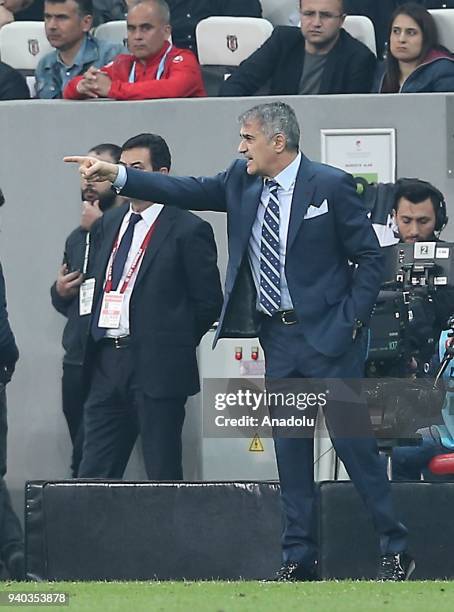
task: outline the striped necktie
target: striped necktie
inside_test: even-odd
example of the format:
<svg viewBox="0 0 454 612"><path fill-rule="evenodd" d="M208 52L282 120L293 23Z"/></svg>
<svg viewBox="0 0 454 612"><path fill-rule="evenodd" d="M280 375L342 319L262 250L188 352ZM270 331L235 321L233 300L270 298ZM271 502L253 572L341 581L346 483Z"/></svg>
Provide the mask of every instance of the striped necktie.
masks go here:
<svg viewBox="0 0 454 612"><path fill-rule="evenodd" d="M280 309L281 301L280 276L280 259L279 255L280 251L279 234L280 214L278 194L277 196L279 186L277 182L272 179L267 182L270 192L270 196L265 212L262 228L261 243L260 266L260 304L265 313L271 316Z"/></svg>

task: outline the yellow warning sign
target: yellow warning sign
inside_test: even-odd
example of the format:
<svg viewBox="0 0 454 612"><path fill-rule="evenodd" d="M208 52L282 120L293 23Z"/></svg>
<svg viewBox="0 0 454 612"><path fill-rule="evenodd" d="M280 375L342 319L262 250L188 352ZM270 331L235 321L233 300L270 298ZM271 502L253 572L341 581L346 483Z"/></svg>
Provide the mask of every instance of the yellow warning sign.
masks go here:
<svg viewBox="0 0 454 612"><path fill-rule="evenodd" d="M252 452L264 452L264 447L260 438L258 434L255 434L253 438L249 447L249 451Z"/></svg>

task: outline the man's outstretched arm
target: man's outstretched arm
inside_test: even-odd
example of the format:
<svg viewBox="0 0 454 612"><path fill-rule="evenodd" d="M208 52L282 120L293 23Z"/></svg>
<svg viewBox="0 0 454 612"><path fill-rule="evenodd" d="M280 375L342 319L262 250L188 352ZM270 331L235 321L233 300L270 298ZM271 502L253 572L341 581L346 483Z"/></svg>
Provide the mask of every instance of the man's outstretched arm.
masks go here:
<svg viewBox="0 0 454 612"><path fill-rule="evenodd" d="M126 168L120 164L114 164L83 156L71 156L63 158L66 163L79 163L79 172L84 179L96 182L105 181L111 182L121 195L137 199L170 205L189 210L208 210L226 212L225 191L225 179L227 173L223 172L213 177L196 178L192 177L174 177L155 172L145 172L141 170Z"/></svg>

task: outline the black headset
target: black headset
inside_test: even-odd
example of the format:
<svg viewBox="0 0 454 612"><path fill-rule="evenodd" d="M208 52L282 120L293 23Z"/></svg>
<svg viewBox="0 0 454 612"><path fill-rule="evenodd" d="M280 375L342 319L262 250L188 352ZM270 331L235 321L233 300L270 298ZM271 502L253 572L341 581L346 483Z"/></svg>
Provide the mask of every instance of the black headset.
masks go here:
<svg viewBox="0 0 454 612"><path fill-rule="evenodd" d="M420 187L426 189L436 202L435 203L435 211L436 219L434 231L439 233L446 227L448 220L446 203L443 194L429 182L415 178L401 178L395 182L396 192L401 187ZM396 199L396 205L397 203L397 197Z"/></svg>

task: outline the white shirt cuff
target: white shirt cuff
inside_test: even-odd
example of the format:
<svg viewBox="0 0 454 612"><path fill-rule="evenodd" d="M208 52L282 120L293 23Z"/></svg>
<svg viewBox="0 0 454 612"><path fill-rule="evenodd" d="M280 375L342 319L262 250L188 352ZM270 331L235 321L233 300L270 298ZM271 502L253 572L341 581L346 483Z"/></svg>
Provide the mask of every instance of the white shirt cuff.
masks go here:
<svg viewBox="0 0 454 612"><path fill-rule="evenodd" d="M119 194L124 187L127 181L127 172L125 166L119 163L118 168L118 173L116 178L112 185L113 189Z"/></svg>

